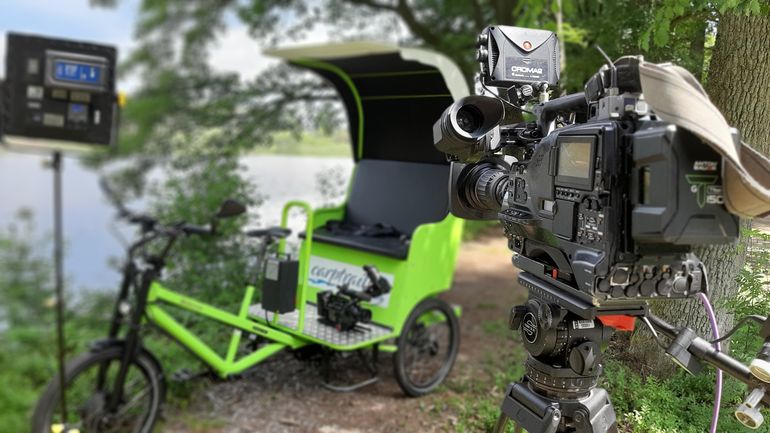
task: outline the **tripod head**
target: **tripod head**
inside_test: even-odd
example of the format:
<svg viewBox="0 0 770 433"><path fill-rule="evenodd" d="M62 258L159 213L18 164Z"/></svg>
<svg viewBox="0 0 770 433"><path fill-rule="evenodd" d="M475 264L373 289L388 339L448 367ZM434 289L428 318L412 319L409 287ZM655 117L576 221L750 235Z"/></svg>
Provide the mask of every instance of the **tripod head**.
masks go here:
<svg viewBox="0 0 770 433"><path fill-rule="evenodd" d="M735 412L737 419L746 426L755 430L764 422L760 409L770 407L770 329L770 319L759 316L750 316L740 321L733 329L718 340L709 341L700 337L690 328L674 326L652 314L645 303L629 304L622 307L602 307L593 305L577 297L567 295L551 282L523 271L519 276L519 282L530 291L527 303L511 309L509 327L520 332L524 346L529 353L526 363L525 377L519 382L510 384L501 406L501 414L494 432L503 432L509 418L530 433L584 432L589 433L617 432L616 417L607 392L596 385L603 369L602 344L608 342L616 327L618 316L639 320L651 330L658 343L672 360L694 375L703 370L703 363L708 363L747 385L749 390L748 396ZM728 338L751 320L761 324L760 334L765 342L755 358L748 366L716 348L715 344Z"/></svg>

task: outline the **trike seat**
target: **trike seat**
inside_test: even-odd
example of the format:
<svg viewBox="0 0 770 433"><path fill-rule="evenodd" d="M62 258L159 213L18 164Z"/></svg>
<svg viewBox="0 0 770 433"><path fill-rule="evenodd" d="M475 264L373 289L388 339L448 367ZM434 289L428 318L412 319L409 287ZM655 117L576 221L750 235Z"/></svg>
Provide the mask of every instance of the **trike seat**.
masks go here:
<svg viewBox="0 0 770 433"><path fill-rule="evenodd" d="M313 241L335 245L383 255L403 260L407 259L409 248L409 240L417 227L424 224L443 220L448 212L448 196L446 192L450 167L445 164L439 164L371 159L362 159L358 163L352 183L343 218L339 226L348 228L363 227L381 227L390 228L392 233L360 234L354 229L342 230L332 229L327 226L316 227L313 232Z"/></svg>
<svg viewBox="0 0 770 433"><path fill-rule="evenodd" d="M403 260L407 258L409 246L408 238L397 234L386 236L370 236L359 234L352 232L346 233L338 231L329 230L326 228L319 228L314 231L313 240L319 242L345 247L387 256Z"/></svg>

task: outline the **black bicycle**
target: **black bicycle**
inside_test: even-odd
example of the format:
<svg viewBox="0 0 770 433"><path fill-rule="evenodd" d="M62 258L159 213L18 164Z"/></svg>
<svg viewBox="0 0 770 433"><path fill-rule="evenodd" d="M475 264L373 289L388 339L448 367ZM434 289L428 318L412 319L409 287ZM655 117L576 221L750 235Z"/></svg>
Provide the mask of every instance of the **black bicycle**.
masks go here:
<svg viewBox="0 0 770 433"><path fill-rule="evenodd" d="M114 195L106 189L119 209L119 217L139 227L141 235L128 249L126 262L122 270L123 277L113 311L107 338L92 343L89 351L67 363L63 379L57 376L47 385L36 406L32 421L32 433L43 433L81 431L86 432L149 433L156 421L166 393L166 387L162 368L156 357L142 346L141 335L147 312L148 298L152 293L153 284L160 276L170 252L178 239L183 236L203 236L216 234L216 220L237 216L245 212L245 206L233 200L226 200L207 227L183 222L166 226L151 216L130 212L114 199ZM276 239L287 237L290 231L280 228L247 231L245 235L263 239L262 246L257 256L261 262ZM189 342L179 341L184 347ZM62 382L64 386L64 395L62 399Z"/></svg>

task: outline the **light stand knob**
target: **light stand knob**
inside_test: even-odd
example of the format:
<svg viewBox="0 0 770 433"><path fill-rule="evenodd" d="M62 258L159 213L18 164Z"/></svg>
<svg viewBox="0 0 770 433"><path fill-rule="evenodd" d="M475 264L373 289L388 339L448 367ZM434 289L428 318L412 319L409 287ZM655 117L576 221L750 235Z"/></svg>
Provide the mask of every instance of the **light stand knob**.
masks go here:
<svg viewBox="0 0 770 433"><path fill-rule="evenodd" d="M756 358L750 362L749 368L752 374L758 379L766 383L770 383L770 361L760 358Z"/></svg>
<svg viewBox="0 0 770 433"><path fill-rule="evenodd" d="M745 426L752 429L757 429L764 421L763 415L760 413L759 406L765 394L765 388L754 388L744 402L739 406L735 412L736 419Z"/></svg>
<svg viewBox="0 0 770 433"><path fill-rule="evenodd" d="M744 404L741 404L736 411L735 415L739 422L745 426L752 429L758 429L762 424L764 420L763 416L757 408L750 408Z"/></svg>
<svg viewBox="0 0 770 433"><path fill-rule="evenodd" d="M753 376L766 383L770 383L770 335L766 335L768 334L767 326L768 320L765 320L765 324L760 332L760 334L765 340L763 345L754 360L750 363L749 368Z"/></svg>

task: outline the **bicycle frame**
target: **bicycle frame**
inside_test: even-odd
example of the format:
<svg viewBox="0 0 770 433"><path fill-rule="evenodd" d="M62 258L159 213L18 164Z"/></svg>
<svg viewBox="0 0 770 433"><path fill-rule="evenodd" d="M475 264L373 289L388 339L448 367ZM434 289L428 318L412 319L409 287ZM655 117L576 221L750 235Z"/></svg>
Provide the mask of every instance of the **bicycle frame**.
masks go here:
<svg viewBox="0 0 770 433"><path fill-rule="evenodd" d="M145 313L150 322L165 332L207 364L223 378L244 371L285 348L295 349L307 345L307 341L273 328L266 326L248 318L248 309L251 304L255 289L253 286L247 286L238 314L234 314L165 288L157 282L152 282L149 289ZM226 353L223 357L212 349L192 332L176 320L163 308L163 304L174 306L235 328ZM236 359L237 351L243 332L254 333L272 342L240 359Z"/></svg>

